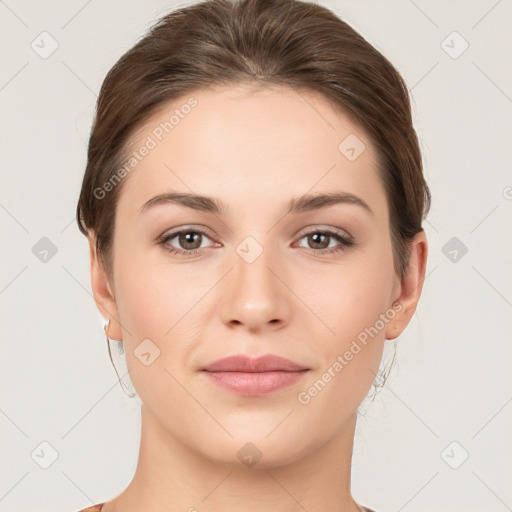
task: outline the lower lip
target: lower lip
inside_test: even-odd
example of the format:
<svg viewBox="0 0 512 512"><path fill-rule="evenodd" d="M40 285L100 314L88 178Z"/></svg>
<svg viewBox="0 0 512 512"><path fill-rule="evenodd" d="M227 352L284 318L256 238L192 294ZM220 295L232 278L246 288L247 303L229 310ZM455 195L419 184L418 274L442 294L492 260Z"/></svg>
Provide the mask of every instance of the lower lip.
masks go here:
<svg viewBox="0 0 512 512"><path fill-rule="evenodd" d="M246 372L215 372L203 371L213 382L226 389L248 396L256 396L268 394L295 383L302 379L309 370L301 371L281 371L259 372L250 373Z"/></svg>

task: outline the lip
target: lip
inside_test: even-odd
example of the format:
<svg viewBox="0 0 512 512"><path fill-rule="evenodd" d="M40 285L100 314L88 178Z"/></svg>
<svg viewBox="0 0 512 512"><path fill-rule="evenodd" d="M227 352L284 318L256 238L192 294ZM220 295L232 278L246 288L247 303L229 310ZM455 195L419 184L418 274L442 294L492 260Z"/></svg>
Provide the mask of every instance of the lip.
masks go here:
<svg viewBox="0 0 512 512"><path fill-rule="evenodd" d="M259 372L282 371L293 372L310 369L283 357L270 354L264 355L257 358L252 358L245 355L241 354L220 359L201 369L212 372L241 372L250 373Z"/></svg>
<svg viewBox="0 0 512 512"><path fill-rule="evenodd" d="M278 390L291 385L299 381L309 372L309 368L300 365L288 359L272 355L265 355L258 358L253 358L243 355L235 355L218 360L202 369L205 375L222 388L247 396L261 396Z"/></svg>

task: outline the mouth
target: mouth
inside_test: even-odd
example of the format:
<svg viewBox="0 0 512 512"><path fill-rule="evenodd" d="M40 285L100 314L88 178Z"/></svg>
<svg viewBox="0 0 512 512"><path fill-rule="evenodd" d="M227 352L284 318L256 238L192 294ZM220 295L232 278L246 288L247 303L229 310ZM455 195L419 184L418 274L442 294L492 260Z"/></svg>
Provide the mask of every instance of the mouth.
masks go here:
<svg viewBox="0 0 512 512"><path fill-rule="evenodd" d="M220 359L202 368L202 370L216 372L227 372L227 371L248 373L255 372L284 371L300 371L310 369L307 367L299 364L289 359L284 358L280 356L269 354L254 358L243 354L239 354Z"/></svg>
<svg viewBox="0 0 512 512"><path fill-rule="evenodd" d="M310 370L302 370L300 371L280 371L258 372L235 372L231 371L223 372L216 372L204 371L205 375L214 383L225 389L247 396L258 396L265 395L296 383L304 377Z"/></svg>
<svg viewBox="0 0 512 512"><path fill-rule="evenodd" d="M220 359L200 370L215 384L224 389L247 396L259 396L267 394L297 383L308 373L310 369L291 360L270 354L255 358L241 354Z"/></svg>

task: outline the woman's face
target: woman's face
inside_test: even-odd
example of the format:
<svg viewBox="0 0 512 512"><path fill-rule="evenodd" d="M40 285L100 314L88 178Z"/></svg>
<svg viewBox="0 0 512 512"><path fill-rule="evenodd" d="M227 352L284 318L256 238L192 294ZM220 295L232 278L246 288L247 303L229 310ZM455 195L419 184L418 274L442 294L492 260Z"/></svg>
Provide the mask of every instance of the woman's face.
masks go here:
<svg viewBox="0 0 512 512"><path fill-rule="evenodd" d="M126 173L117 207L113 251L113 277L107 294L100 295L101 269L92 275L96 299L121 323L112 322L110 338L122 338L131 380L142 401L144 411L165 433L205 458L229 464L242 465L241 453L260 457L259 466L287 463L307 454L346 431L377 373L385 339L398 336L414 312L422 283L407 290L395 274L389 228L389 210L384 189L376 171L376 154L368 135L318 95L281 88L255 90L239 87L220 87L195 92L167 106L148 121L132 140L138 163ZM212 373L202 369L219 359L239 354L255 357L270 354L286 358L307 369L283 387L265 390L254 385L237 389L219 385ZM177 193L190 196L178 202L162 195ZM247 374L236 381L241 385L247 382ZM327 200L326 195L338 195L338 200Z"/></svg>

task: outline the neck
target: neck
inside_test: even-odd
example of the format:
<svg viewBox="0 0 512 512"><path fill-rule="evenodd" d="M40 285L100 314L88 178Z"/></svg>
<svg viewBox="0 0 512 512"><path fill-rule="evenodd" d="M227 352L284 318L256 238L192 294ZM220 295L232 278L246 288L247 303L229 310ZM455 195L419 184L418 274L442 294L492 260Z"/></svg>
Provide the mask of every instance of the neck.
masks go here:
<svg viewBox="0 0 512 512"><path fill-rule="evenodd" d="M258 512L271 509L276 512L298 512L322 510L345 512L357 512L361 510L351 496L351 463L356 416L351 417L343 429L322 446L286 462L280 461L267 462L265 466L243 467L236 456L232 462L212 461L197 447L192 448L184 444L161 425L150 411L142 406L142 422L139 458L135 474L127 489L112 501L106 503L102 512L133 512L141 510L148 512L163 512L186 511L190 512L237 511Z"/></svg>

